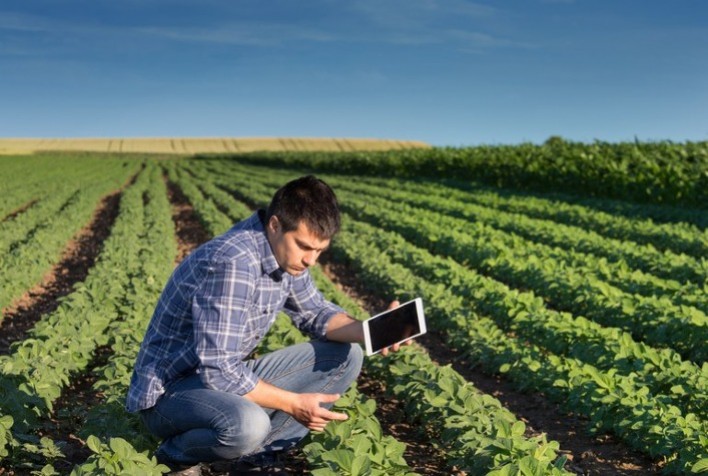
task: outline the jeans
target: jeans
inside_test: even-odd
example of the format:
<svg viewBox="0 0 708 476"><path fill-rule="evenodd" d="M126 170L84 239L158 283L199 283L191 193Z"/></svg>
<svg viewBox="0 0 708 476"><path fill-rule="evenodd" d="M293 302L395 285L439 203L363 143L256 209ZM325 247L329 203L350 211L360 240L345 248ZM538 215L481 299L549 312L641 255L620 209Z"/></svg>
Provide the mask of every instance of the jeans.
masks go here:
<svg viewBox="0 0 708 476"><path fill-rule="evenodd" d="M285 450L293 446L307 434L308 429L285 412L264 408L241 396L204 387L198 374L193 374L170 384L154 406L139 413L150 432L164 440L157 452L175 462L188 464L237 459L241 456ZM262 380L283 389L297 393L316 393L343 394L357 377L362 366L363 354L360 345L331 342L313 341L288 347L246 362L248 366ZM322 404L330 409L333 404Z"/></svg>

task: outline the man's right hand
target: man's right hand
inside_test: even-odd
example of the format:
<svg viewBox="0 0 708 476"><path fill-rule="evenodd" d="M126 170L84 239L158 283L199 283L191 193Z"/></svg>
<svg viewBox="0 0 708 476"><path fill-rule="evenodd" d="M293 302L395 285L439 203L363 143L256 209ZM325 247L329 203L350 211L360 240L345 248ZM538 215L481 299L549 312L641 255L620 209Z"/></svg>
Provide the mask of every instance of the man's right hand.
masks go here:
<svg viewBox="0 0 708 476"><path fill-rule="evenodd" d="M321 406L320 403L332 403L339 399L341 395L335 394L307 393L297 394L292 404L290 413L296 420L309 429L315 431L323 431L328 422L335 420L344 420L348 419L348 415L341 413L333 412Z"/></svg>
<svg viewBox="0 0 708 476"><path fill-rule="evenodd" d="M316 431L322 431L328 422L334 420L346 420L348 416L342 413L333 412L321 406L320 403L332 403L339 399L341 395L335 394L311 393L295 393L281 389L260 379L255 388L243 396L263 407L281 410L293 416L296 420L309 429Z"/></svg>

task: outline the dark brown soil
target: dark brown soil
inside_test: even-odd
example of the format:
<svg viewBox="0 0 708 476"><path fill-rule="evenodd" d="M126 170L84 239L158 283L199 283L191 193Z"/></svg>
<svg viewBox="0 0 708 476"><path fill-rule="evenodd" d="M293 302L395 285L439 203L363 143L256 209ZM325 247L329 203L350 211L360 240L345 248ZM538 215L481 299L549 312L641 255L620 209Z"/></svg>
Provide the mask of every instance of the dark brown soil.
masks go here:
<svg viewBox="0 0 708 476"><path fill-rule="evenodd" d="M416 341L428 351L431 359L442 365L449 364L469 382L481 391L493 396L527 425L527 436L535 436L545 432L547 437L560 443L561 453L568 457L567 469L581 475L596 476L631 476L660 474L662 465L628 447L611 435L592 436L588 433L588 420L581 416L568 413L539 393L522 393L515 388L512 383L498 376L490 376L459 357L459 353L449 347L441 334L430 331ZM330 279L349 295L360 302L363 308L372 313L385 309L389 302L363 290L352 272L346 266L327 260L327 256L323 256L323 269ZM392 412L401 412L400 407L393 406Z"/></svg>
<svg viewBox="0 0 708 476"><path fill-rule="evenodd" d="M164 178L166 182L168 190L168 196L172 206L172 217L175 224L178 243L178 255L176 259L176 263L180 262L190 253L200 245L212 238L203 226L189 201L180 188L174 183L169 180L165 174Z"/></svg>
<svg viewBox="0 0 708 476"><path fill-rule="evenodd" d="M33 199L28 202L20 207L14 210L1 219L0 218L0 223L9 220L13 219L19 215L23 213L31 207L36 203L37 203L38 199Z"/></svg>
<svg viewBox="0 0 708 476"><path fill-rule="evenodd" d="M91 222L78 233L66 246L61 261L46 274L42 282L28 291L10 306L2 311L4 317L0 326L0 355L9 353L11 343L25 339L27 333L42 316L57 309L60 298L72 292L75 284L84 281L100 253L118 214L121 192L115 192L102 199L93 216Z"/></svg>

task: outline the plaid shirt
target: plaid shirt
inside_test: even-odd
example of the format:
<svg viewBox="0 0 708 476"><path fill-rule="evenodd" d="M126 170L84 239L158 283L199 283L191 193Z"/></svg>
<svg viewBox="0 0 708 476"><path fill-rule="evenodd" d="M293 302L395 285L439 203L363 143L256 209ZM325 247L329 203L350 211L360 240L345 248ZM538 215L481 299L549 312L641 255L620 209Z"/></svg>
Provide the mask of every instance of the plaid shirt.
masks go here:
<svg viewBox="0 0 708 476"><path fill-rule="evenodd" d="M299 329L315 338L324 339L328 320L337 313L344 312L340 307L326 301L316 288L308 270L296 277L282 271L277 263L266 237L262 220L263 211L259 211L224 234L199 247L177 267L163 291L151 320L137 358L126 403L127 410L133 412L152 407L169 384L180 377L196 372L208 388L243 395L254 389L258 379L243 362L270 328L280 310L286 312Z"/></svg>

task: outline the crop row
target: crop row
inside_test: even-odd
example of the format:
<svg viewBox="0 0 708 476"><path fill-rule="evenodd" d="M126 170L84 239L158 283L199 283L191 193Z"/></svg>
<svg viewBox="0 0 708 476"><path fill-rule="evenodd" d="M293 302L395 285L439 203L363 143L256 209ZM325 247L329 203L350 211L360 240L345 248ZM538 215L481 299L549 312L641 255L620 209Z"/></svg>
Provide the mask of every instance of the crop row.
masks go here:
<svg viewBox="0 0 708 476"><path fill-rule="evenodd" d="M332 178L325 176L339 190L345 190L354 194L378 197L383 205L391 201L408 204L418 208L471 222L479 222L480 233L488 233L490 242L502 242L508 247L517 247L546 261L550 258L560 264L583 270L583 275L589 279L593 276L598 280L628 294L641 294L649 298L657 296L668 299L675 304L693 307L704 313L708 311L708 303L705 298L708 271L706 263L685 255L678 255L668 252L660 253L651 246L640 246L635 243L608 239L575 227L570 227L544 220L530 219L522 215L501 212L439 196L422 196L418 193L393 190L383 185L371 186L339 177ZM272 172L250 168L248 173L258 177L275 179ZM644 269L664 277L660 278L639 269ZM686 313L693 313L689 308ZM523 237L532 241L517 238Z"/></svg>
<svg viewBox="0 0 708 476"><path fill-rule="evenodd" d="M639 386L648 386L655 395L663 395L667 403L671 403L689 413L695 413L704 419L708 405L708 377L703 369L690 362L682 361L679 355L670 349L657 350L633 340L631 336L616 328L606 328L586 319L548 309L533 293L513 291L500 283L480 275L452 261L430 256L427 252L408 244L401 236L368 226L361 223L351 222L349 230L383 249L388 249L391 257L406 266L418 275L433 281L444 283L457 294L475 297L469 305L478 312L492 316L501 327L557 354L574 357L607 371L613 370L625 375L633 374ZM346 210L349 201L342 205ZM398 222L404 219L396 216Z"/></svg>
<svg viewBox="0 0 708 476"><path fill-rule="evenodd" d="M377 356L366 361L365 368L372 377L386 383L387 392L404 403L406 419L410 422L423 428L446 459L449 469L457 468L470 474L508 475L519 474L552 475L569 474L562 470L566 458L557 458L558 442L546 440L545 435L528 438L524 436L524 425L495 398L482 393L449 366L442 367L433 362L425 350L415 344L386 357ZM368 317L357 305L324 276L318 267L312 270L314 279L325 296L345 309L351 315L361 319Z"/></svg>
<svg viewBox="0 0 708 476"><path fill-rule="evenodd" d="M676 306L670 300L626 293L594 276L592 268L584 267L579 263L572 267L548 255L538 254L530 247L525 247L523 241L511 235L501 235L484 227L438 216L423 210L389 202L383 207L373 205L353 195L340 194L344 199L343 208L357 218L399 233L418 245L430 249L433 253L448 256L463 264L479 269L490 276L515 286L532 290L538 295L545 297L553 307L586 317L604 325L620 327L651 344L670 346L685 356L699 363L705 361L708 350L704 345L708 340L708 318L700 310L687 306Z"/></svg>
<svg viewBox="0 0 708 476"><path fill-rule="evenodd" d="M563 261L543 252L542 246L532 247L516 237L497 232L485 226L444 217L427 211L386 200L373 203L356 194L340 192L343 203L342 208L357 218L401 233L408 239L435 252L451 257L462 263L479 268L491 276L518 286L531 289L549 299L551 304L557 308L584 315L603 324L623 327L653 344L672 344L683 354L699 362L703 362L708 329L706 316L700 310L686 306L675 306L668 300L625 293L594 276L592 266L583 266L582 261L575 261L573 267L564 265Z"/></svg>
<svg viewBox="0 0 708 476"><path fill-rule="evenodd" d="M683 253L699 258L708 254L708 238L703 227L680 221L682 217L679 210L674 210L677 214L670 223L662 223L645 216L643 212L625 203L627 217L619 209L617 215L603 210L597 199L585 205L560 199L544 198L530 194L457 181L408 180L358 176L357 183L372 185L392 190L399 190L422 196L447 198L457 203L469 203L513 214L520 214L530 217L578 227L606 237L654 246L658 251L670 250L677 254ZM335 178L346 179L342 174Z"/></svg>
<svg viewBox="0 0 708 476"><path fill-rule="evenodd" d="M67 164L54 158L35 156L28 156L20 158L3 156L0 160L0 174L4 179L0 185L0 222L6 220L10 214L28 206L50 194L56 183L56 178L61 177L72 181L74 173L81 174L90 169L94 170L100 165L100 161L93 159L78 159L71 163L71 168L67 171Z"/></svg>
<svg viewBox="0 0 708 476"><path fill-rule="evenodd" d="M425 399L418 400L417 410L409 413L414 423L427 422L431 432L437 435L437 440L451 468L455 466L475 473L484 470L486 474L536 474L562 474L563 459L555 461L558 442L547 442L544 436L528 439L523 437L523 425L494 398L481 394L450 368L441 369L433 363L425 352L417 347L410 347L400 361L394 357L387 363L377 363L377 358L366 360L366 368L389 381L390 387L401 400L410 400L411 393L422 392L434 403L426 403ZM352 315L362 318L366 315L316 268L311 271L319 287L326 297L346 309ZM404 386L400 386L411 364L411 359L415 360L421 373L407 381ZM278 342L300 334L286 322L279 325L283 333ZM219 189L211 188L223 201L222 206L230 207L230 203L241 203ZM361 404L351 413L361 419ZM340 434L344 430L338 425L330 430L335 434ZM350 461L355 457L353 453L343 461ZM305 450L311 453L312 445L307 445ZM383 368L389 369L391 373L383 372ZM437 383L437 387L431 388L432 383ZM361 443L351 443L356 447ZM447 427L454 421L454 426Z"/></svg>
<svg viewBox="0 0 708 476"><path fill-rule="evenodd" d="M55 188L51 194L37 202L23 213L12 219L0 223L0 251L6 253L20 246L25 242L31 241L32 236L41 228L45 227L76 199L79 193L78 187L67 185Z"/></svg>
<svg viewBox="0 0 708 476"><path fill-rule="evenodd" d="M104 165L104 177L95 183L87 186L72 195L61 207L58 215L45 216L46 220L31 231L25 240L0 256L0 309L5 308L32 286L40 281L42 277L59 259L68 242L90 219L101 197L122 186L128 179L130 172L136 172L112 162Z"/></svg>
<svg viewBox="0 0 708 476"><path fill-rule="evenodd" d="M104 403L91 409L82 432L84 436L91 434L103 436L102 431L110 430L110 436L131 436L131 431L117 430L121 423L136 421L124 409L124 400L130 381L133 365L144 333L162 288L172 271L177 249L170 206L163 181L156 168L151 174L151 186L144 193L145 205L143 209L142 226L134 228L134 239L126 245L128 249L124 256L124 281L120 283L124 291L119 316L110 323L107 333L110 337L111 358L107 364L93 371L99 378L94 385L94 390L103 396ZM105 425L106 421L117 422L108 429Z"/></svg>
<svg viewBox="0 0 708 476"><path fill-rule="evenodd" d="M544 253L541 245L529 246L527 242L515 236L496 231L487 226L439 215L430 211L383 199L372 202L357 194L340 191L341 207L355 217L380 227L400 233L413 243L429 248L431 252L451 257L460 263L480 269L492 277L519 287L532 290L539 295L546 297L555 308L583 315L604 325L616 326L629 331L653 344L671 344L680 352L698 362L704 362L708 329L706 316L700 310L686 306L677 307L668 300L625 293L593 276L593 269L578 262L574 268ZM228 184L230 177L237 181L239 174L228 175L223 171L212 180L233 188L236 182ZM249 178L253 180L260 175L249 173ZM278 180L261 178L270 184Z"/></svg>
<svg viewBox="0 0 708 476"><path fill-rule="evenodd" d="M37 430L39 422L51 414L53 403L69 383L72 375L84 370L92 359L96 348L109 342L108 328L122 313L129 312L127 293L133 278L126 273L124 266L130 259L131 248L125 246L141 230L145 193L154 175L144 171L138 177L135 183L124 191L121 198L120 211L109 237L105 241L103 251L84 282L76 285L73 292L62 301L56 311L43 317L30 333L30 338L13 345L13 354L0 358L1 375L0 380L0 415L13 417L13 436L9 437L10 461L32 460L27 455L34 441L33 432ZM149 461L149 465L156 467L155 461ZM120 443L114 442L115 447L122 447Z"/></svg>
<svg viewBox="0 0 708 476"><path fill-rule="evenodd" d="M46 182L41 185L41 190L22 211L15 216L0 221L0 252L4 253L28 241L38 228L45 226L48 221L68 206L70 201L82 186L96 182L105 181L105 166L98 163L90 163L83 167L75 170L71 173L64 173L59 182ZM9 196L27 191L24 189L4 192Z"/></svg>
<svg viewBox="0 0 708 476"><path fill-rule="evenodd" d="M599 268L598 273L604 277L613 279L618 286L626 286L634 293L636 288L647 294L683 294L688 300L699 301L705 291L699 288L707 283L708 269L701 253L697 258L668 251L660 252L652 245L640 245L631 241L624 241L605 237L594 232L544 219L529 217L523 214L506 212L452 198L454 190L442 187L434 194L392 189L383 183L378 185L367 184L367 177L358 177L353 181L351 177L331 176L322 176L339 189L362 195L378 197L384 205L390 201L407 204L448 218L458 218L464 222L478 222L499 231L498 236L503 237L511 234L528 239L523 244L538 254L546 254L574 265L584 261ZM287 172L276 173L260 168L244 168L232 163L225 167L222 162L221 167L212 166L213 170L232 170L238 173L247 173L264 180L277 180L277 176L287 176ZM695 239L708 242L705 233L696 232ZM621 278L616 277L616 273L623 274ZM631 284L623 284L628 279ZM549 208L556 206L549 204Z"/></svg>
<svg viewBox="0 0 708 476"><path fill-rule="evenodd" d="M638 245L633 242L609 239L596 233L546 220L530 218L522 214L505 212L438 196L421 195L417 193L392 190L383 186L369 186L348 180L326 178L339 190L345 190L370 197L379 197L384 201L392 200L460 219L483 223L503 232L516 235L529 240L526 247L535 254L547 256L575 267L580 266L592 269L599 278L626 292L642 294L648 296L665 296L679 303L699 308L705 312L708 308L703 287L707 274L705 266L693 257L666 252L660 253L651 245Z"/></svg>
<svg viewBox="0 0 708 476"><path fill-rule="evenodd" d="M634 447L655 457L676 458L680 467L695 463L706 450L705 438L706 426L693 414L683 415L679 408L666 403L652 394L647 387L638 383L633 375L621 376L615 370L603 371L592 365L573 358L555 355L532 344L506 334L494 321L475 312L469 304L476 296L464 296L453 293L442 283L428 281L406 268L390 261L387 251L376 249L362 236L344 231L332 249L339 260L348 261L372 292L386 293L396 292L405 298L420 294L426 301L432 326L445 333L452 347L462 350L473 363L480 363L492 371L505 373L520 386L544 392L551 398L564 404L571 410L588 416L598 430L611 430ZM519 303L518 314L525 313L523 306Z"/></svg>
<svg viewBox="0 0 708 476"><path fill-rule="evenodd" d="M101 396L101 402L90 408L79 434L83 438L93 442L92 449L94 453L87 461L75 467L72 476L107 474L161 474L166 467L157 465L148 455L157 445L157 439L148 433L135 414L127 413L124 405L134 364L141 341L162 288L173 269L177 248L174 226L171 216L171 208L161 170L156 167L150 169L150 186L142 193L144 207L134 207L135 217L132 240L125 245L123 268L120 283L125 292L121 299L117 318L110 323L106 333L110 336L109 342L111 357L105 365L92 371L97 377L92 390Z"/></svg>
<svg viewBox="0 0 708 476"><path fill-rule="evenodd" d="M372 292L425 296L433 323L439 329L447 331L453 345L468 352L473 361L485 364L490 370L507 372L513 380L525 386L546 392L551 397L570 405L573 410L586 414L599 429L611 429L629 443L652 456L661 456L674 461L672 469L680 471L688 465L697 464L705 450L705 424L689 413L685 418L677 407L663 403L632 378L619 376L612 370L605 372L580 361L543 352L534 346L509 337L491 320L473 313L466 303L475 296L461 296L451 293L444 284L432 284L405 268L390 261L386 252L373 249L363 236L342 232L334 243L333 250L342 259L350 262L360 274L360 278L370 286ZM238 184L238 192L254 202L263 203L267 200L266 187L258 187L250 176L247 182ZM231 183L236 177L228 177Z"/></svg>

